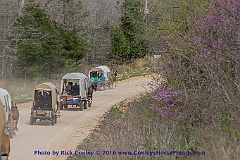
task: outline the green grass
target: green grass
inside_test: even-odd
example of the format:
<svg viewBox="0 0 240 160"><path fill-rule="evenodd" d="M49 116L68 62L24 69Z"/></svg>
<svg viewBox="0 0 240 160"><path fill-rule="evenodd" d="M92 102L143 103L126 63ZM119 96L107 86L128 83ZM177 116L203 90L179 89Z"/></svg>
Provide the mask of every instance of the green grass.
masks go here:
<svg viewBox="0 0 240 160"><path fill-rule="evenodd" d="M120 113L119 109L114 106L112 107L110 107L112 108L108 111L110 115L111 115L117 118L122 118L122 114Z"/></svg>
<svg viewBox="0 0 240 160"><path fill-rule="evenodd" d="M120 81L131 78L135 77L144 76L149 74L149 72L147 68L143 67L144 68L131 68L124 72L120 73L119 74L117 78L118 81Z"/></svg>
<svg viewBox="0 0 240 160"><path fill-rule="evenodd" d="M12 99L14 102L15 103L24 103L29 102L33 99L32 98L30 94L25 94L23 95L17 96L13 96Z"/></svg>

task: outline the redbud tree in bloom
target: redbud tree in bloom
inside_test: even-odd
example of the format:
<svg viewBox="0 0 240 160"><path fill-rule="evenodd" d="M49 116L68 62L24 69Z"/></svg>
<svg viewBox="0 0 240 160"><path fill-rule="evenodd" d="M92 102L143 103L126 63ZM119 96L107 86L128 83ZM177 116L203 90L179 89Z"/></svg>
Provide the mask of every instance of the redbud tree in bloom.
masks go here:
<svg viewBox="0 0 240 160"><path fill-rule="evenodd" d="M212 115L220 113L220 115L226 115L230 113L226 109L239 113L240 95L240 60L239 45L240 35L239 31L240 11L240 0L215 0L212 3L207 14L197 18L195 20L192 27L188 33L184 35L179 33L175 38L165 37L162 39L165 43L164 52L161 59L152 64L151 68L154 73L162 76L165 81L160 84L158 83L152 86L156 90L151 95L158 103L152 104L151 108L158 112L160 118L166 118L174 115L187 108L190 115L191 109L199 110L198 116L204 115L210 109L212 109Z"/></svg>

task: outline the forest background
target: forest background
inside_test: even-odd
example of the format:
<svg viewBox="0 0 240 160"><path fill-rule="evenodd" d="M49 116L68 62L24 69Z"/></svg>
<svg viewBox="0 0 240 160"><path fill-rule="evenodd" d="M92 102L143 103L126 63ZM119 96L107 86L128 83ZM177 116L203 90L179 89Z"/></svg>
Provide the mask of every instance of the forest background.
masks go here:
<svg viewBox="0 0 240 160"><path fill-rule="evenodd" d="M95 65L106 64L115 69L127 65L134 67L134 61L140 59L146 63L144 67L149 68L154 81L151 85L153 91L134 103L144 103L145 115L140 119L149 122L143 128L135 122L134 129L139 128L142 134L137 134L139 139L135 145L165 150L175 148L181 150L208 150L208 159L220 158L225 159L238 159L240 155L239 143L240 135L239 129L240 85L240 65L239 40L240 2L235 0L149 0L146 6L146 1L130 0L115 1L111 0L72 1L68 0L51 0L38 2L19 0L18 2L1 0L0 5L1 18L0 25L0 70L1 86L6 87L17 95L24 97L26 87L16 89L16 84L24 83L25 87L34 82L50 79L55 80L65 73L73 71L85 72ZM154 55L162 55L157 59L147 59Z"/></svg>

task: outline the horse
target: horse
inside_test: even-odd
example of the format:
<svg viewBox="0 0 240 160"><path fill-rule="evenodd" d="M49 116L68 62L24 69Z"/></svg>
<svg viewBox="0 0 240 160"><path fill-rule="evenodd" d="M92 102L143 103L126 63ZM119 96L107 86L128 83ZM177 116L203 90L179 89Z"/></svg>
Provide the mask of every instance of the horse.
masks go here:
<svg viewBox="0 0 240 160"><path fill-rule="evenodd" d="M3 160L7 160L10 152L10 140L8 136L4 133L3 132L3 137L1 147L1 152Z"/></svg>
<svg viewBox="0 0 240 160"><path fill-rule="evenodd" d="M19 111L17 110L17 106L16 105L12 107L11 110L12 117L13 121L13 129L17 131L18 131L18 126L17 128L19 117Z"/></svg>
<svg viewBox="0 0 240 160"><path fill-rule="evenodd" d="M93 90L91 86L90 87L89 85L87 94L88 96L88 106L91 107L93 94Z"/></svg>
<svg viewBox="0 0 240 160"><path fill-rule="evenodd" d="M115 82L115 87L117 87L117 71L115 71L114 74L113 74L109 77L110 83L112 84L112 88Z"/></svg>

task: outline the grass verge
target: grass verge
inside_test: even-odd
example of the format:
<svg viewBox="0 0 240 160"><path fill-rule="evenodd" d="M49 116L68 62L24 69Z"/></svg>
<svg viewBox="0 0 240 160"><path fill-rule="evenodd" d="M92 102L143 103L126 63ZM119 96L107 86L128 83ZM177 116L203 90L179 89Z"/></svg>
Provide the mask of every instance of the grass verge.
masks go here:
<svg viewBox="0 0 240 160"><path fill-rule="evenodd" d="M156 120L157 114L151 109L149 107L153 100L146 96L138 96L137 98L125 100L114 106L104 115L104 119L99 124L85 140L78 146L76 150L83 151L89 151L93 152L93 156L85 155L74 155L68 158L68 160L78 160L87 159L91 160L106 159L126 159L131 160L135 159L142 160L150 160L154 159L159 160L171 160L175 159L180 160L236 160L240 158L240 150L239 146L240 140L238 136L240 132L229 131L226 127L222 128L217 125L200 127L192 126L186 123L186 118L181 115L175 116L168 119Z"/></svg>

